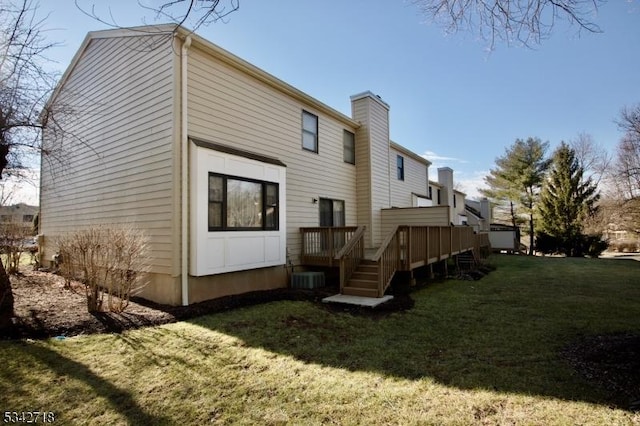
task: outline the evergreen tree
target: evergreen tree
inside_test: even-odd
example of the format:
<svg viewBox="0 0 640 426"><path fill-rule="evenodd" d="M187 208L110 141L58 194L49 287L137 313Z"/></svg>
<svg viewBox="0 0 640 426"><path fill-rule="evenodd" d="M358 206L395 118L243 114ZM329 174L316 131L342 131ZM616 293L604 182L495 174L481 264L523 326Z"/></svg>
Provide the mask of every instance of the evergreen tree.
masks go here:
<svg viewBox="0 0 640 426"><path fill-rule="evenodd" d="M496 168L490 170L490 174L484 178L489 188L480 190L481 193L499 204L508 204L510 208L512 225L516 227L521 214L526 215L528 224L530 238L529 255L533 254L534 232L534 215L536 206L539 200L540 191L547 171L552 161L546 158L546 152L548 148L548 142L543 142L538 138L529 138L525 141L517 139L511 147L506 150L505 155L496 159Z"/></svg>
<svg viewBox="0 0 640 426"><path fill-rule="evenodd" d="M557 251L568 256L582 256L586 250L584 246L587 239L583 233L583 226L585 219L594 214L599 196L596 185L590 179L584 179L584 170L579 164L574 151L568 145L563 142L555 152L553 158L553 162L549 177L543 188L539 205L540 219L540 228L544 234L541 239L545 240L546 251Z"/></svg>

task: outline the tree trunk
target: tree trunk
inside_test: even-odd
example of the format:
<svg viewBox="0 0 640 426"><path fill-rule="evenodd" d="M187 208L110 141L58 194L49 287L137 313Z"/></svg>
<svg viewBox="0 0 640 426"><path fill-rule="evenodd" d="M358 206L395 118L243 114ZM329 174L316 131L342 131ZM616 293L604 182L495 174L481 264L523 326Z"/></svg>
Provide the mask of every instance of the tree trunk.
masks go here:
<svg viewBox="0 0 640 426"><path fill-rule="evenodd" d="M6 329L13 324L11 320L14 314L14 302L10 280L2 263L0 260L0 330Z"/></svg>
<svg viewBox="0 0 640 426"><path fill-rule="evenodd" d="M534 253L534 221L533 214L530 214L529 223L530 243L529 249L529 253L528 253L531 257Z"/></svg>

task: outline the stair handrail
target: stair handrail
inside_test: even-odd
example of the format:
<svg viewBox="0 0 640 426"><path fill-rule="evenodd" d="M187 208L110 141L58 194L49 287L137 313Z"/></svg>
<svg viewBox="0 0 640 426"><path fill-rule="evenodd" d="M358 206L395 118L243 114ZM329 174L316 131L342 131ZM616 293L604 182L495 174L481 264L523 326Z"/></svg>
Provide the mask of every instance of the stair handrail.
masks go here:
<svg viewBox="0 0 640 426"><path fill-rule="evenodd" d="M353 274L364 257L364 237L366 226L358 226L358 227L354 233L344 246L338 252L335 256L334 259L339 262L340 280L340 291L342 294L342 290Z"/></svg>
<svg viewBox="0 0 640 426"><path fill-rule="evenodd" d="M399 267L400 257L398 239L399 230L402 225L395 225L393 227L382 242L379 249L377 250L372 259L378 266L378 297L382 297ZM396 253L391 253L395 247ZM386 260L393 259L390 261Z"/></svg>
<svg viewBox="0 0 640 426"><path fill-rule="evenodd" d="M400 225L394 225L392 229L390 230L378 249L374 255L373 254L372 260L378 262L384 251L385 251L400 227Z"/></svg>
<svg viewBox="0 0 640 426"><path fill-rule="evenodd" d="M364 233L366 229L366 226L362 225L358 226L356 230L343 247L338 251L334 257L335 260L339 260L342 257L348 252L352 250L355 245L357 244L357 240L364 237Z"/></svg>

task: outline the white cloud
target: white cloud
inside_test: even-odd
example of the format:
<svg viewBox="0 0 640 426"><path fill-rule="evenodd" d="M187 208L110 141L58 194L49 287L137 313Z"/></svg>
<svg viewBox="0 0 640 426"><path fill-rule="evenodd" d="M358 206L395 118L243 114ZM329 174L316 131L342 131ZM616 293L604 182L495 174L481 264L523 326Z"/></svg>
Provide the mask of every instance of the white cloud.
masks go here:
<svg viewBox="0 0 640 426"><path fill-rule="evenodd" d="M426 159L430 161L435 165L436 163L440 164L444 162L451 162L460 163L464 164L469 162L467 160L461 159L455 157L451 157L440 155L432 151L425 151L421 156Z"/></svg>
<svg viewBox="0 0 640 426"><path fill-rule="evenodd" d="M478 199L483 198L478 189L485 187L484 178L489 172L487 171L459 172L454 170L454 185L461 191L465 193L467 199Z"/></svg>

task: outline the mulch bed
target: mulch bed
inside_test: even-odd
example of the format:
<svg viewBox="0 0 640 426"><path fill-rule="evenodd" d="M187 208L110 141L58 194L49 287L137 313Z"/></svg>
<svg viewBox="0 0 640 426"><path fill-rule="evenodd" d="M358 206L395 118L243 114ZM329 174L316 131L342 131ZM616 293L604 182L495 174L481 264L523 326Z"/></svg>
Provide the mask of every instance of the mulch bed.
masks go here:
<svg viewBox="0 0 640 426"><path fill-rule="evenodd" d="M409 309L413 306L413 300L408 296L400 296L374 309L321 303L321 299L337 293L337 288L327 287L313 290L293 289L286 288L235 295L185 306L173 306L157 304L143 299L133 298L123 313L104 312L88 313L87 308L85 290L81 283L73 282L69 287L65 287L65 280L59 276L48 272L34 271L25 268L22 274L11 277L14 299L14 325L11 329L0 334L0 339L41 338L87 334L121 332L125 330L164 324L188 319L211 313L247 306L281 300L301 300L317 302L326 309L358 315L383 316L395 311Z"/></svg>
<svg viewBox="0 0 640 426"><path fill-rule="evenodd" d="M123 313L100 312L92 314L87 312L85 290L82 284L75 282L66 288L64 278L48 272L26 270L20 275L11 277L14 297L14 328L0 333L0 339L42 338L88 334L121 332L126 330L181 321L211 313L279 300L301 300L314 302L331 311L381 318L393 312L411 309L414 303L407 291L398 291L394 299L374 309L354 306L321 303L322 298L337 293L338 288L327 287L313 290L281 289L230 296L186 306L172 306L156 304L142 299L133 299ZM640 411L640 334L618 334L599 336L587 336L567 345L561 354L578 372L594 384L617 396L620 407Z"/></svg>

